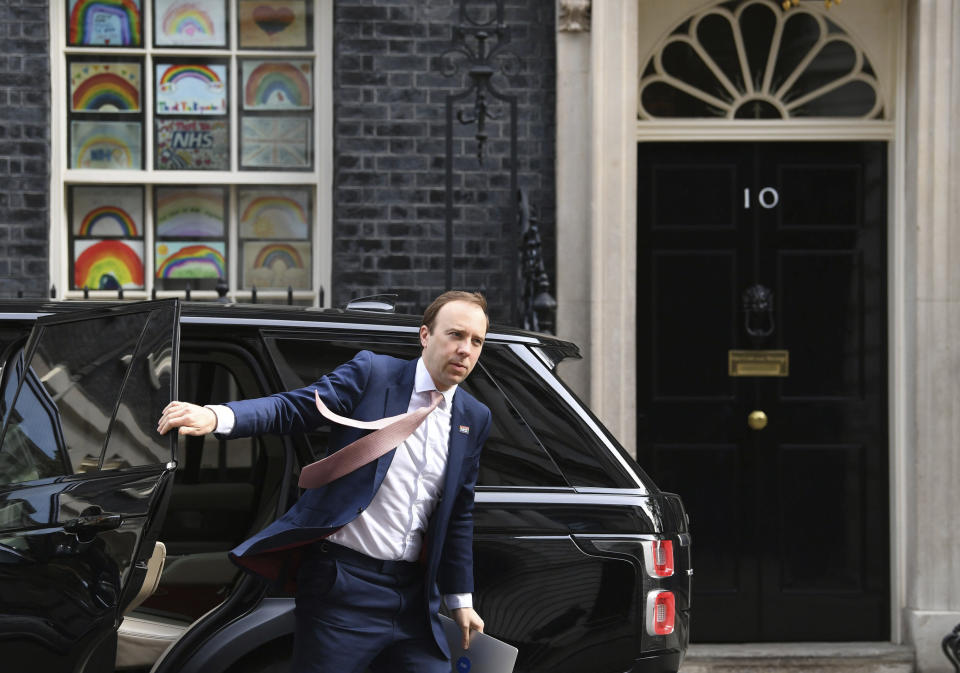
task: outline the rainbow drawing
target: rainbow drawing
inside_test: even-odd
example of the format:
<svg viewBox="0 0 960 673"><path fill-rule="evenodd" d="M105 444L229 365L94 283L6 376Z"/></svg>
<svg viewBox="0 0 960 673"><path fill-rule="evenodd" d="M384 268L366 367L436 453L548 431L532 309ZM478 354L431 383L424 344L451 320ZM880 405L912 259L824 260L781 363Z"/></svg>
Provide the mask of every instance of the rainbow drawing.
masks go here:
<svg viewBox="0 0 960 673"><path fill-rule="evenodd" d="M68 44L76 45L136 46L141 44L141 17L140 0L71 0L68 30Z"/></svg>
<svg viewBox="0 0 960 673"><path fill-rule="evenodd" d="M180 37L201 39L205 37L213 37L216 31L215 25L209 14L196 4L190 1L170 6L164 14L161 21L162 33L169 37Z"/></svg>
<svg viewBox="0 0 960 673"><path fill-rule="evenodd" d="M103 240L99 241L75 241L76 257L74 263L74 289L90 288L95 289L142 288L144 283L144 272L142 255L135 249L143 244L137 241Z"/></svg>
<svg viewBox="0 0 960 673"><path fill-rule="evenodd" d="M100 235L119 235L133 237L138 235L137 227L132 217L126 211L116 206L108 205L96 208L88 213L83 219L77 232L79 236Z"/></svg>
<svg viewBox="0 0 960 673"><path fill-rule="evenodd" d="M225 213L225 195L222 189L187 188L158 188L156 204L157 210L157 236L164 237L223 236Z"/></svg>
<svg viewBox="0 0 960 673"><path fill-rule="evenodd" d="M162 115L173 114L203 115L208 114L223 114L228 110L225 93L227 72L225 65L196 63L185 63L181 64L156 64L157 95L157 113Z"/></svg>
<svg viewBox="0 0 960 673"><path fill-rule="evenodd" d="M252 198L243 209L240 218L241 236L267 238L294 238L303 239L307 238L309 217L300 201L282 194L271 194ZM247 197L241 193L240 200L242 205Z"/></svg>
<svg viewBox="0 0 960 673"><path fill-rule="evenodd" d="M93 136L86 139L75 159L74 167L81 168L122 168L133 167L133 156L129 147L121 140L114 137L104 135L102 136Z"/></svg>
<svg viewBox="0 0 960 673"><path fill-rule="evenodd" d="M108 122L90 122L72 121L71 126L71 168L125 169L130 168L139 169L141 165L140 140L140 125L136 123Z"/></svg>
<svg viewBox="0 0 960 673"><path fill-rule="evenodd" d="M263 246L254 259L252 266L254 269L259 268L274 269L278 263L283 264L283 269L300 269L304 268L303 261L299 253L292 245L284 243L271 243Z"/></svg>
<svg viewBox="0 0 960 673"><path fill-rule="evenodd" d="M312 93L310 79L310 61L291 62L277 61L267 61L257 62L244 62L244 72L246 76L244 86L244 107L248 109L310 109L312 105Z"/></svg>
<svg viewBox="0 0 960 673"><path fill-rule="evenodd" d="M166 66L159 79L160 86L166 85L175 84L187 79L196 79L208 84L216 84L221 83L221 78L215 68L201 64L173 64L175 65Z"/></svg>
<svg viewBox="0 0 960 673"><path fill-rule="evenodd" d="M72 111L105 111L138 112L140 108L139 64L97 64L73 63L71 69Z"/></svg>
<svg viewBox="0 0 960 673"><path fill-rule="evenodd" d="M311 265L311 245L307 242L257 241L243 241L242 252L242 282L244 287L279 288L309 289L311 285L310 269Z"/></svg>
<svg viewBox="0 0 960 673"><path fill-rule="evenodd" d="M156 277L165 279L176 278L226 278L225 256L222 243L201 244L193 243L164 243L156 243Z"/></svg>

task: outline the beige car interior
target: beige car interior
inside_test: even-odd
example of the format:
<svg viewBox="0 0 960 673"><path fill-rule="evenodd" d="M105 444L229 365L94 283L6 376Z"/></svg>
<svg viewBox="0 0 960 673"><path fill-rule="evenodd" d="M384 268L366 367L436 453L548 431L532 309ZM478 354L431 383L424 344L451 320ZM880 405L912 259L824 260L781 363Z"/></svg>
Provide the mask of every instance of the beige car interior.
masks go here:
<svg viewBox="0 0 960 673"><path fill-rule="evenodd" d="M168 646L179 638L186 629L188 624L153 616L138 615L136 611L144 601L156 591L165 564L166 554L165 544L158 541L148 562L148 570L139 592L126 609L118 633L116 669L144 668L152 666Z"/></svg>
<svg viewBox="0 0 960 673"><path fill-rule="evenodd" d="M242 572L228 559L229 550L274 519L283 473L283 444L279 437L221 439L213 436L199 437L180 436L177 447L177 466L172 493L154 551L148 563L148 572L139 593L127 608L118 631L116 670L147 672L194 623L209 614L229 596ZM261 393L249 380L243 386L226 366L206 358L202 362L186 358L181 361L180 395L201 402L248 397ZM245 371L238 364L235 371Z"/></svg>

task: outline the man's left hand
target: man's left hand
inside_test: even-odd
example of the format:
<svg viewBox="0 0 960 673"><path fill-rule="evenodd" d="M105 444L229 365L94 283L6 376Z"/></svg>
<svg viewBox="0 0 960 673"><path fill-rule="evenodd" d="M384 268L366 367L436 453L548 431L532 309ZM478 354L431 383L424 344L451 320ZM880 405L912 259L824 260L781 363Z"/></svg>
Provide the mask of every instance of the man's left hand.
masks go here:
<svg viewBox="0 0 960 673"><path fill-rule="evenodd" d="M482 633L484 628L484 623L476 611L472 608L458 608L451 611L454 620L462 630L463 636L463 648L468 650L470 643L472 630Z"/></svg>

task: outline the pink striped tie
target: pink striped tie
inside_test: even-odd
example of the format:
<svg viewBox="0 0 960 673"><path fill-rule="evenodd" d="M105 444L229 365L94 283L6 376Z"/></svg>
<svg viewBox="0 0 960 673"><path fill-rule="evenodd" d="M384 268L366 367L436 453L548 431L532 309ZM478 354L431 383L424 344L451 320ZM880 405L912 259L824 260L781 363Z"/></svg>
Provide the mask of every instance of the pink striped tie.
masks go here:
<svg viewBox="0 0 960 673"><path fill-rule="evenodd" d="M299 482L300 488L316 488L327 484L380 457L396 447L412 434L423 421L439 404L444 397L435 389L431 394L431 404L403 414L375 421L358 421L337 415L326 407L315 390L316 405L321 414L329 420L340 425L375 431L355 441L323 459L305 466L301 471Z"/></svg>

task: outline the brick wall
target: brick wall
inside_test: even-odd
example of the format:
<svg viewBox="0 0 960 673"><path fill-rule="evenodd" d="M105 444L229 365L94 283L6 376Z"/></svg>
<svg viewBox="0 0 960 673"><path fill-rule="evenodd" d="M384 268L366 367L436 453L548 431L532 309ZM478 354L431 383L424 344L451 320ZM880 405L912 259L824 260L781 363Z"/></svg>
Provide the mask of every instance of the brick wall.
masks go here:
<svg viewBox="0 0 960 673"><path fill-rule="evenodd" d="M49 290L48 253L50 150L50 82L48 4L47 0L3 0L0 4L0 297L16 296L19 290L26 296L45 296Z"/></svg>
<svg viewBox="0 0 960 673"><path fill-rule="evenodd" d="M335 167L332 300L335 306L366 293L398 292L401 310L418 312L445 286L445 103L447 96L468 89L470 81L463 67L453 76L444 75L441 56L451 47L460 0L336 0L334 54ZM485 291L495 320L509 319L511 273L515 273L517 252L513 247L514 222L507 221L515 195L510 193L509 106L491 98L492 109L501 119L488 122L489 138L484 165L477 164L475 126L454 122L454 288ZM528 189L531 202L539 208L547 262L554 279L555 39L554 0L506 0L506 21L515 58L510 75L500 70L491 81L501 92L518 97L518 185ZM475 98L471 94L456 109L471 114ZM482 11L485 3L475 1L467 4Z"/></svg>

